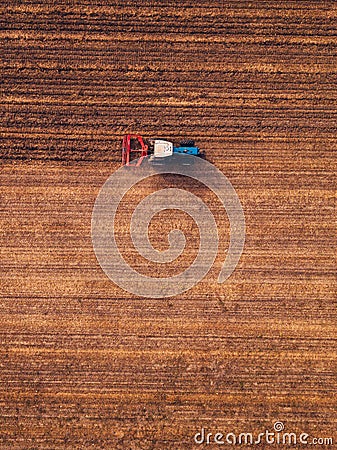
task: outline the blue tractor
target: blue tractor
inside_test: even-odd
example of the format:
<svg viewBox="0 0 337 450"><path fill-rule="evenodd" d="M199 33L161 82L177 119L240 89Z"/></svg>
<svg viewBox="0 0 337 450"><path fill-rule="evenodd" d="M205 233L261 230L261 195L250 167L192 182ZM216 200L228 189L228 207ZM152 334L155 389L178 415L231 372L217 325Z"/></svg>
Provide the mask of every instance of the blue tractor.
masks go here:
<svg viewBox="0 0 337 450"><path fill-rule="evenodd" d="M139 166L142 162L144 158L149 156L149 162L153 164L163 164L173 159L175 154L183 154L204 157L204 153L196 146L193 140L185 140L181 141L179 146L175 146L172 142L162 139L151 139L145 140L139 135L133 135L129 134L123 137L122 154L122 164L128 166Z"/></svg>

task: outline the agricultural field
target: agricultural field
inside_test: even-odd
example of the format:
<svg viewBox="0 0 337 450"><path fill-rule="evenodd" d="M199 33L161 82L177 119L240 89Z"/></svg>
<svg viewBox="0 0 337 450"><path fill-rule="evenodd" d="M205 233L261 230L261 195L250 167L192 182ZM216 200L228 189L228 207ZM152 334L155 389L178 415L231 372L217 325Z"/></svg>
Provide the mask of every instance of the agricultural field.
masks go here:
<svg viewBox="0 0 337 450"><path fill-rule="evenodd" d="M332 1L182 1L175 4L166 0L93 2L28 2L3 2L0 23L2 85L0 159L1 168L0 415L0 450L71 449L148 450L217 448L219 444L198 444L193 437L204 429L206 434L252 433L255 437L282 421L286 432L336 440L336 294L335 225L337 81L336 3ZM223 172L235 188L244 210L246 225L245 247L238 266L226 283L216 283L229 243L229 223L222 205L214 194L199 183L177 175L157 176L140 183L127 194L118 211L115 236L129 265L149 276L173 275L190 266L198 251L198 227L184 211L163 211L150 223L149 234L154 247L163 251L168 248L167 234L178 226L186 235L186 247L182 256L172 264L148 263L135 251L128 230L133 208L144 198L162 187L179 187L198 195L209 207L217 223L220 240L219 253L207 276L184 294L168 298L145 298L128 293L107 278L97 261L91 241L91 218L95 200L106 179L121 166L121 138L128 132L175 141L191 137L206 154L206 159ZM270 448L257 442L255 448ZM234 447L228 442L219 448Z"/></svg>

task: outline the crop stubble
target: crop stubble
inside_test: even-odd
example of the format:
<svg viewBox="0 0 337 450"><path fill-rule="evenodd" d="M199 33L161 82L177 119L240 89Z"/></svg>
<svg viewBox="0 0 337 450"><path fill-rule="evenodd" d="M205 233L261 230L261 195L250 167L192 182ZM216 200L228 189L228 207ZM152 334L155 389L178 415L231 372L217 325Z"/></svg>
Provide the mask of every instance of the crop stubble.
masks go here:
<svg viewBox="0 0 337 450"><path fill-rule="evenodd" d="M7 3L1 21L3 95L2 99L1 180L1 259L2 263L1 316L1 449L64 449L85 448L176 449L193 448L193 435L203 426L211 431L259 433L279 419L285 422L287 431L304 431L317 436L332 436L336 419L336 308L334 273L334 178L336 138L336 10L334 2L210 1L193 2L185 0L176 6L164 1L66 4ZM226 248L228 224L211 193L202 192L223 231L224 243L211 273L193 289L177 298L158 300L131 297L108 280L98 266L91 246L90 223L94 200L105 179L120 165L120 137L127 131L176 139L191 137L206 151L208 159L228 176L240 196L247 222L246 246L240 264L226 284L215 284ZM154 185L144 183L135 197L148 196ZM154 222L151 236L160 248L159 225ZM197 243L194 226L184 221L183 226ZM196 248L189 246L182 264L191 260ZM127 225L121 226L119 236L127 242ZM124 212L129 212L130 204L124 203Z"/></svg>

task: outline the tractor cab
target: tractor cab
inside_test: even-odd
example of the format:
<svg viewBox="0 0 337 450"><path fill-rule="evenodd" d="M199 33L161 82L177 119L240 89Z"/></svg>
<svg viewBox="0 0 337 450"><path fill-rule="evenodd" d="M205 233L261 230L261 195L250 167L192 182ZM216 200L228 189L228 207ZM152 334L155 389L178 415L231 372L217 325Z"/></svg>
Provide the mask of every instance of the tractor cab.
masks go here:
<svg viewBox="0 0 337 450"><path fill-rule="evenodd" d="M158 139L154 139L149 141L150 145L150 150L152 154L152 158L162 158L172 156L174 147L173 148L173 143L165 140Z"/></svg>

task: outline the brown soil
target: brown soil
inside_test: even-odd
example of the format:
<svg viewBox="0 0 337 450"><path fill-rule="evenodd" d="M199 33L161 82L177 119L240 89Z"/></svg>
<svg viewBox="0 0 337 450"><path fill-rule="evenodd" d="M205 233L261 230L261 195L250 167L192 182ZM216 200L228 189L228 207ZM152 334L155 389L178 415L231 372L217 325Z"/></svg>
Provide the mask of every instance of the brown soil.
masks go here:
<svg viewBox="0 0 337 450"><path fill-rule="evenodd" d="M32 449L197 449L192 437L203 427L209 432L262 432L281 419L288 432L306 432L314 437L334 437L336 418L336 328L334 203L336 158L336 6L334 1L182 1L175 8L172 1L128 1L105 3L83 1L68 5L62 3L8 2L1 17L2 64L1 185L1 285L0 332L1 450ZM120 139L127 131L172 139L194 138L212 162L229 178L239 194L245 213L247 229L245 249L238 268L223 286L216 283L221 256L205 279L188 292L175 298L154 300L131 296L107 279L97 263L91 244L90 226L93 203L106 178L120 165ZM185 264L195 255L197 239L192 224L183 223L189 238ZM228 228L221 209L210 194L203 193L225 233ZM146 195L153 189L146 184L137 195ZM158 238L155 222L151 232L155 243Z"/></svg>

